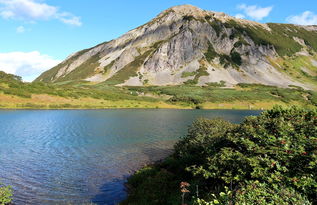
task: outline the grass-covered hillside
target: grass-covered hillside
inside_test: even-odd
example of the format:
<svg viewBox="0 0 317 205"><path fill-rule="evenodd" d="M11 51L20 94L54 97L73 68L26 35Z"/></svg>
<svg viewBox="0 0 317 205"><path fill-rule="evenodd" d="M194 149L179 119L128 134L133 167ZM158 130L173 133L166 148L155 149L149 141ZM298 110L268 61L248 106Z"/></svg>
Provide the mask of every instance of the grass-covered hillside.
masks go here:
<svg viewBox="0 0 317 205"><path fill-rule="evenodd" d="M35 109L84 109L107 108L173 108L196 109L262 109L272 108L274 104L286 105L290 104L294 104L306 107L313 107L317 105L317 93L314 91L304 90L298 87L284 88L252 84L240 84L233 88L223 88L221 83L210 83L205 86L184 85L176 86L169 86L121 87L113 86L106 83L93 84L82 81L74 81L56 84L48 84L41 82L26 83L22 82L20 77L0 72L0 108L7 108L20 109L24 108Z"/></svg>
<svg viewBox="0 0 317 205"><path fill-rule="evenodd" d="M177 143L173 154L161 162L144 168L134 174L128 181L129 197L121 205L162 205L177 205L181 204L206 205L227 205L231 204L244 205L270 205L305 205L317 203L317 110L295 107L284 109L278 106L272 109L264 112L258 117L248 117L240 124L233 124L220 119L200 119L194 122L184 137Z"/></svg>

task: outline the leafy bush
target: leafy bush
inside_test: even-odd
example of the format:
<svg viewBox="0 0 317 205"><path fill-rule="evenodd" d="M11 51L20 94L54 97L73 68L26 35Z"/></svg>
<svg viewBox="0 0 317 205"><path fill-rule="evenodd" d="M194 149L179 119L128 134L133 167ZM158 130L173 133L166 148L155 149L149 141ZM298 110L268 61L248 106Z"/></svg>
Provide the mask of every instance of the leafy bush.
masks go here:
<svg viewBox="0 0 317 205"><path fill-rule="evenodd" d="M285 205L290 205L288 204L297 205L311 205L307 198L301 195L293 189L288 187L270 186L265 183L261 183L258 181L250 181L245 184L242 188L235 192L230 191L228 187L225 187L225 191L218 194L211 194L210 199L206 201L202 199L197 199L194 204L197 205L215 205L219 204L226 205L232 204L255 205L253 204L262 205L272 204Z"/></svg>
<svg viewBox="0 0 317 205"><path fill-rule="evenodd" d="M168 101L172 103L181 102L185 102L189 104L199 104L203 102L203 100L199 98L195 98L184 96L181 96L177 97L173 97L168 100Z"/></svg>
<svg viewBox="0 0 317 205"><path fill-rule="evenodd" d="M199 175L206 179L215 179L220 180L226 184L230 183L237 187L242 182L246 180L256 180L271 184L283 184L288 187L292 187L301 193L311 198L316 194L317 180L316 176L317 162L317 110L305 110L294 107L289 109L283 109L280 107L276 107L272 110L266 111L258 117L249 117L239 126L226 134L222 139L227 142L217 146L218 150L210 155L206 156L207 160L202 164L197 164L187 169L195 175Z"/></svg>
<svg viewBox="0 0 317 205"><path fill-rule="evenodd" d="M12 194L13 196L12 192L13 192L11 187L9 186L4 186L4 185L0 183L0 204L2 205L6 205L12 202Z"/></svg>
<svg viewBox="0 0 317 205"><path fill-rule="evenodd" d="M235 202L238 204L252 204L265 205L269 204L290 205L288 204L297 205L306 205L311 204L307 199L294 189L290 187L284 187L276 185L270 185L265 183L261 183L258 181L252 181L247 183L235 194Z"/></svg>
<svg viewBox="0 0 317 205"><path fill-rule="evenodd" d="M226 86L226 82L222 80L219 82L215 82L207 83L208 86L213 87L225 87Z"/></svg>
<svg viewBox="0 0 317 205"><path fill-rule="evenodd" d="M240 66L242 63L241 55L237 52L233 52L230 54L232 62L237 65Z"/></svg>
<svg viewBox="0 0 317 205"><path fill-rule="evenodd" d="M129 192L130 196L128 201L125 201L120 204L125 205L137 205L160 204L167 204L164 202L168 201L171 202L168 204L177 204L178 200L177 194L178 188L177 183L170 183L175 180L175 175L170 172L166 170L152 167L146 167L135 173L133 177L129 178L128 183ZM174 194L170 195L171 191ZM137 189L133 188L137 186ZM147 180L143 180L146 178Z"/></svg>
<svg viewBox="0 0 317 205"><path fill-rule="evenodd" d="M176 144L174 153L162 163L155 165L156 175L163 170L174 177L166 187L176 187L179 182L185 180L192 184L199 186L199 199L196 198L195 189L191 189L191 196L196 200L188 200L188 204L233 204L287 204L307 204L316 203L317 183L317 109L309 110L296 107L284 108L278 106L264 112L258 117L247 117L240 125L235 125L220 119L209 120L205 119L199 119L190 127L186 136ZM171 190L165 195L160 195L160 198L170 199L177 196L176 190ZM152 179L143 175L139 182L133 184L134 189L138 190L139 184ZM164 199L160 204L176 204Z"/></svg>

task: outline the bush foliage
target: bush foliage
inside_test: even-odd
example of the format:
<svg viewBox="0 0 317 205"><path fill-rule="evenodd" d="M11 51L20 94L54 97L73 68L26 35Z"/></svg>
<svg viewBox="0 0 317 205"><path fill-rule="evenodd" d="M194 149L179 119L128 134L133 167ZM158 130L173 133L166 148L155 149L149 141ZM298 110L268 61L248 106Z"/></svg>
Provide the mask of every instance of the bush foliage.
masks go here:
<svg viewBox="0 0 317 205"><path fill-rule="evenodd" d="M0 204L2 205L6 205L11 203L12 201L12 192L13 192L11 187L9 186L4 186L4 185L0 183Z"/></svg>
<svg viewBox="0 0 317 205"><path fill-rule="evenodd" d="M132 188L126 204L136 204L137 200L149 200L156 204L180 204L180 193L177 185L182 181L187 181L192 185L190 189L191 193L187 199L188 204L294 204L308 204L317 203L317 176L317 110L307 110L296 107L288 108L276 107L271 110L263 112L259 117L247 117L241 124L236 125L220 119L209 120L205 119L199 119L190 127L186 136L176 144L174 153L163 162L149 167L143 172L139 172L132 176L129 181ZM161 174L165 174L161 181L159 183ZM196 192L199 187L199 197ZM168 181L164 180L168 174ZM155 185L150 183L156 181Z"/></svg>

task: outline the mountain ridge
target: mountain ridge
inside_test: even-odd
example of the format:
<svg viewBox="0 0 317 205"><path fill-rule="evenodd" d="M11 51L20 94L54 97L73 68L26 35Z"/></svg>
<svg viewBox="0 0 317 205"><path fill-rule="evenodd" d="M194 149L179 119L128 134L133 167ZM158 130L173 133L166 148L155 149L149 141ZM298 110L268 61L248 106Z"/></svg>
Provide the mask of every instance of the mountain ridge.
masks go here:
<svg viewBox="0 0 317 205"><path fill-rule="evenodd" d="M126 85L133 86L156 85L177 85L184 84L203 85L216 82L225 82L228 87L241 83L255 83L285 87L290 85L299 86L308 89L316 89L317 59L317 32L317 26L304 26L288 24L263 24L233 17L221 12L206 11L191 5L180 5L165 10L149 22L130 31L118 38L72 54L60 64L39 76L35 81L51 82L55 83L78 80L84 80L94 83L105 83L111 85Z"/></svg>

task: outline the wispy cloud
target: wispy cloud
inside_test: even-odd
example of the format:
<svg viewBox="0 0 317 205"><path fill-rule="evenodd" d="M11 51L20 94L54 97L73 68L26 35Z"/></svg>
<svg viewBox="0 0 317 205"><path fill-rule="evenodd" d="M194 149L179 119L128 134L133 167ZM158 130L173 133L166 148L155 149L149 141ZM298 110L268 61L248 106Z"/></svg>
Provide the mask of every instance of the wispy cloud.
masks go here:
<svg viewBox="0 0 317 205"><path fill-rule="evenodd" d="M0 70L8 73L17 75L22 76L25 81L31 81L35 79L38 75L47 70L53 67L62 61L55 59L52 57L47 55L41 54L41 53L37 51L32 51L34 52L18 52L0 53Z"/></svg>
<svg viewBox="0 0 317 205"><path fill-rule="evenodd" d="M64 23L67 24L75 26L81 26L82 24L80 17L75 16L70 13L66 12L62 13L60 13L57 18Z"/></svg>
<svg viewBox="0 0 317 205"><path fill-rule="evenodd" d="M293 16L288 17L286 20L287 22L295 24L304 25L317 25L317 15L310 11L306 11L301 14Z"/></svg>
<svg viewBox="0 0 317 205"><path fill-rule="evenodd" d="M243 11L245 15L253 19L257 20L261 20L269 15L273 8L273 6L266 7L262 7L255 5L249 5L251 6L244 4L240 4L239 6L238 4L238 9ZM241 15L245 16L242 14L237 14L241 16Z"/></svg>
<svg viewBox="0 0 317 205"><path fill-rule="evenodd" d="M24 33L25 31L25 27L24 26L20 26L16 28L16 32L19 33Z"/></svg>
<svg viewBox="0 0 317 205"><path fill-rule="evenodd" d="M0 16L6 19L11 19L35 22L39 20L46 20L55 19L59 20L64 23L75 26L81 26L82 22L80 21L80 17L74 15L68 12L61 12L58 7L39 2L36 0L0 0Z"/></svg>

